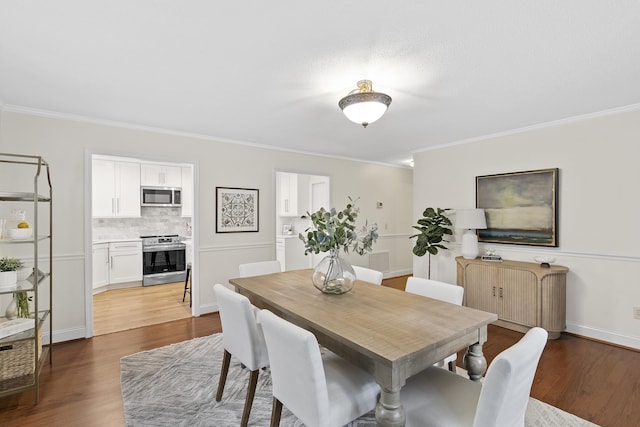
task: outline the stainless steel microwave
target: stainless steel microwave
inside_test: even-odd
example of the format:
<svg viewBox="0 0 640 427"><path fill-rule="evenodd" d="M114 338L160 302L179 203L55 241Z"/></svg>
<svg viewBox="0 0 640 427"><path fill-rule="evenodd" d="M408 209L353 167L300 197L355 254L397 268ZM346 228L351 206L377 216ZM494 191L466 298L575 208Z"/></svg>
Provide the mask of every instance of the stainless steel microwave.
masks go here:
<svg viewBox="0 0 640 427"><path fill-rule="evenodd" d="M181 188L165 187L141 187L141 206L170 207L181 207Z"/></svg>

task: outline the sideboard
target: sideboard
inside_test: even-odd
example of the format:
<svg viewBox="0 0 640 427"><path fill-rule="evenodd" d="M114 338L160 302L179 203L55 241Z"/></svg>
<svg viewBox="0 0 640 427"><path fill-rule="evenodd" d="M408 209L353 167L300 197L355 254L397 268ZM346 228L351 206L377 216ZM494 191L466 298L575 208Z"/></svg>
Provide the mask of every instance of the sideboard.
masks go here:
<svg viewBox="0 0 640 427"><path fill-rule="evenodd" d="M553 265L547 267L534 263L511 261L494 262L456 257L457 267L457 285L465 287L464 305L497 314L499 319L493 324L525 333L530 327L539 326L548 331L550 340L558 338L566 325L566 276L569 269L563 266Z"/></svg>

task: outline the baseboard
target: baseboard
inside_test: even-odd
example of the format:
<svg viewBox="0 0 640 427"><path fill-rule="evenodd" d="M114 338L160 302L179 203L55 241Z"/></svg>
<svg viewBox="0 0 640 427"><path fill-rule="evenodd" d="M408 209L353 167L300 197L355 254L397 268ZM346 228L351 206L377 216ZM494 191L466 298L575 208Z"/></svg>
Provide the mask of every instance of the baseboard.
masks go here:
<svg viewBox="0 0 640 427"><path fill-rule="evenodd" d="M589 338L600 341L607 344L611 344L629 348L635 350L640 350L640 338L624 335L614 332L585 326L567 322L566 332L568 332L585 338Z"/></svg>

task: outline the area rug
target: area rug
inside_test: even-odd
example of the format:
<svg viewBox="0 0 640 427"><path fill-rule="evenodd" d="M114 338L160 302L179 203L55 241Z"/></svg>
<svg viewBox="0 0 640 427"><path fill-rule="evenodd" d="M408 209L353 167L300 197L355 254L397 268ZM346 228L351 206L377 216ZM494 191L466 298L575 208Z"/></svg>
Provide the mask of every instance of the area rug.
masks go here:
<svg viewBox="0 0 640 427"><path fill-rule="evenodd" d="M222 401L216 403L215 398L223 352L222 333L209 336L195 339L131 355L121 359L121 384L125 422L128 427L173 427L177 426L230 427L239 425L243 408L248 377L248 370L242 368L239 362L232 358ZM525 426L530 427L569 427L598 426L532 398L527 409ZM260 374L249 422L250 426L269 426L272 399L271 390L271 378L268 370L262 370ZM375 417L373 411L348 424L349 427L375 427ZM283 407L281 426L293 427L304 426L291 412Z"/></svg>

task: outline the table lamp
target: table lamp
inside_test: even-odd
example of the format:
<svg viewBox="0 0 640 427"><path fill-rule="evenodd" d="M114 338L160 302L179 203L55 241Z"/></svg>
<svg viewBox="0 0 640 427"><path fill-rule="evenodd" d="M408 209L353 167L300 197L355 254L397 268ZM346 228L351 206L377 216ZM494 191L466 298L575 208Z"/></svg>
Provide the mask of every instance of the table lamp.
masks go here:
<svg viewBox="0 0 640 427"><path fill-rule="evenodd" d="M462 255L465 259L475 259L479 253L478 239L475 230L487 228L484 209L460 209L456 211L456 228L465 229L462 239L461 251Z"/></svg>

